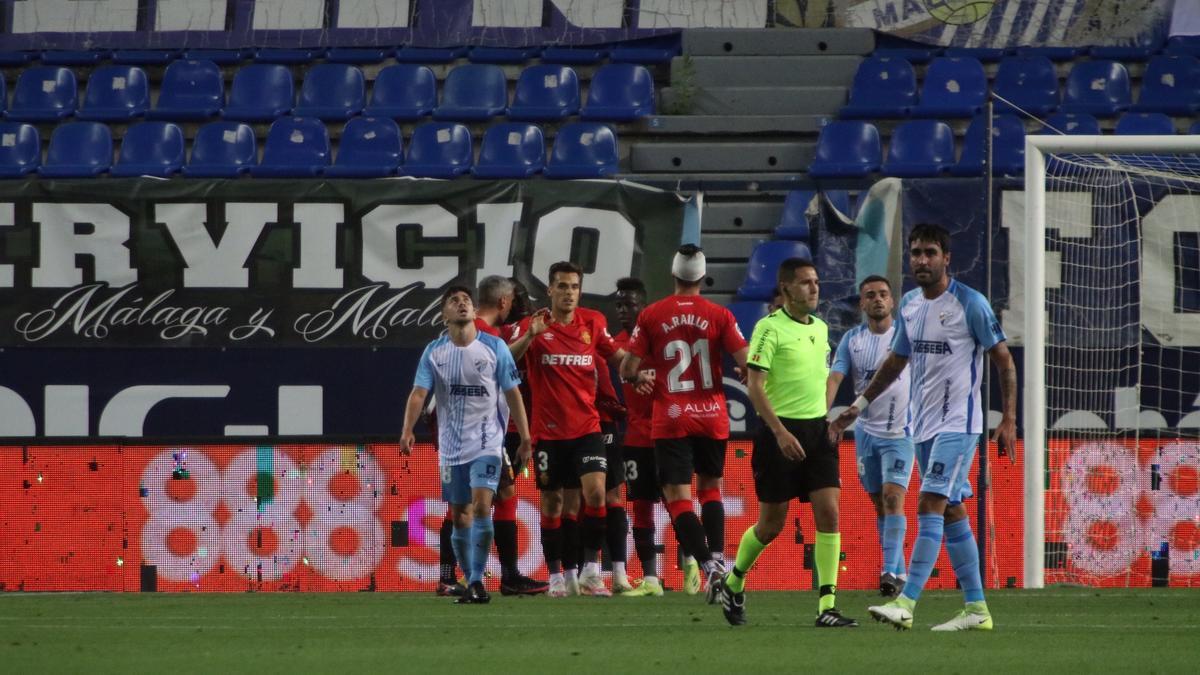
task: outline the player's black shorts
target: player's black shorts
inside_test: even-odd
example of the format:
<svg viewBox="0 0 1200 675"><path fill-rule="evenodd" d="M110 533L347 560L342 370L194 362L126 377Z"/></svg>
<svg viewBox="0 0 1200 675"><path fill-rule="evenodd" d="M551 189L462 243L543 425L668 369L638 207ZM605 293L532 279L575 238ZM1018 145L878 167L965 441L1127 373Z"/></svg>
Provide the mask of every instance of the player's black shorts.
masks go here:
<svg viewBox="0 0 1200 675"><path fill-rule="evenodd" d="M829 442L827 435L827 423L825 418L818 418L798 420L780 418L785 428L797 438L806 455L803 461L795 462L784 457L771 430L763 424L754 441L752 457L752 468L757 496L760 502L773 503L787 502L794 498L807 502L812 491L828 487L840 487L839 457L837 447Z"/></svg>
<svg viewBox="0 0 1200 675"><path fill-rule="evenodd" d="M656 474L655 449L651 447L626 446L622 448L625 469L626 487L626 498L630 500L647 500L657 502L661 497L661 491Z"/></svg>
<svg viewBox="0 0 1200 675"><path fill-rule="evenodd" d="M726 448L726 440L695 436L670 439L655 439L655 460L657 467L657 478L660 485L691 485L693 473L719 478L723 476Z"/></svg>
<svg viewBox="0 0 1200 675"><path fill-rule="evenodd" d="M612 422L601 422L601 431L607 462L605 487L606 491L616 489L626 481L626 477L623 448L617 433L617 425Z"/></svg>
<svg viewBox="0 0 1200 675"><path fill-rule="evenodd" d="M576 489L581 487L580 477L585 474L606 471L607 459L601 433L591 433L575 439L559 440L544 440L537 443L533 456L537 485L540 490Z"/></svg>

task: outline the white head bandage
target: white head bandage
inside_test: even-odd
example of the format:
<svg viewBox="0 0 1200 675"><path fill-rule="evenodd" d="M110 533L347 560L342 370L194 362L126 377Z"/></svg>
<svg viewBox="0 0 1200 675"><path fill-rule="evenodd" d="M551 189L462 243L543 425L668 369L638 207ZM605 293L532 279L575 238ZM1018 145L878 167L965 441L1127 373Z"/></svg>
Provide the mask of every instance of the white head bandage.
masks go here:
<svg viewBox="0 0 1200 675"><path fill-rule="evenodd" d="M697 251L693 256L688 257L680 253L675 254L672 264L672 275L686 282L694 282L698 281L704 277L706 273L706 259L703 252Z"/></svg>

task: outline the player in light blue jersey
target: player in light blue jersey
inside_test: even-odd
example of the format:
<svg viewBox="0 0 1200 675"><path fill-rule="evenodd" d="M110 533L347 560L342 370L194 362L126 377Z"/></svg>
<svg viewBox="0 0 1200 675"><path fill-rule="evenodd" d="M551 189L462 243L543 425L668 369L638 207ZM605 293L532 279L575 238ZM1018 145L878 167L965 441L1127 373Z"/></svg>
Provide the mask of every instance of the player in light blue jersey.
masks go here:
<svg viewBox="0 0 1200 675"><path fill-rule="evenodd" d="M906 576L903 549L907 523L904 511L904 502L913 467L914 449L908 425L909 377L906 368L868 410L861 413L856 422L854 436L859 480L875 507L883 563L880 578L880 593L886 597L896 597ZM895 304L889 280L874 274L859 284L860 308L868 320L847 332L839 343L827 382L827 407L831 406L844 377L851 374L855 395L862 394L887 355L896 329L892 315Z"/></svg>
<svg viewBox="0 0 1200 675"><path fill-rule="evenodd" d="M984 295L950 278L946 272L951 257L949 232L937 225L916 225L909 237L909 261L918 289L904 295L891 351L862 395L831 426L830 432L835 438L894 382L908 364L912 382L910 403L918 460L922 475L918 514L918 535L912 550L908 576L900 596L885 605L867 608L874 617L902 629L911 628L915 605L936 561L943 537L955 574L966 598L966 607L952 619L934 627L933 631L990 630L994 625L982 592L977 545L962 500L973 495L968 477L983 424L980 395L984 351L989 354L1000 375L1003 416L992 437L1015 463L1017 374L1001 328Z"/></svg>
<svg viewBox="0 0 1200 675"><path fill-rule="evenodd" d="M450 505L454 525L452 540L456 557L468 577L467 591L456 602L466 604L483 604L491 600L483 584L483 575L494 533L490 511L503 466L504 439L510 412L521 440L518 456L528 458L532 451L527 417L518 387L520 380L511 352L503 339L477 331L475 310L470 288L455 286L448 289L442 299L442 313L448 332L429 344L422 355L407 404L400 442L402 454L409 454L415 441L413 430L429 391L433 390L440 419L438 427L438 450L443 499Z"/></svg>

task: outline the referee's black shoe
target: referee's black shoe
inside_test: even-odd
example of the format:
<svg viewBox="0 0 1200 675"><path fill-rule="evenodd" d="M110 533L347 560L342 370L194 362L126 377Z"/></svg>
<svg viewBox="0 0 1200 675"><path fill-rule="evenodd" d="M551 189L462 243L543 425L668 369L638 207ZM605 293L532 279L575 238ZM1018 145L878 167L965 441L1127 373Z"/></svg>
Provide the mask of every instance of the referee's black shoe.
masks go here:
<svg viewBox="0 0 1200 675"><path fill-rule="evenodd" d="M490 602L490 596L482 582L474 582L469 585L465 593L456 600L456 604L486 604Z"/></svg>
<svg viewBox="0 0 1200 675"><path fill-rule="evenodd" d="M842 616L839 610L835 608L830 608L820 613L816 619L815 623L816 627L854 628L859 626L858 622L854 619Z"/></svg>
<svg viewBox="0 0 1200 675"><path fill-rule="evenodd" d="M733 592L726 583L722 582L719 590L720 602L724 616L731 626L738 626L745 625L747 621L745 610L745 592Z"/></svg>

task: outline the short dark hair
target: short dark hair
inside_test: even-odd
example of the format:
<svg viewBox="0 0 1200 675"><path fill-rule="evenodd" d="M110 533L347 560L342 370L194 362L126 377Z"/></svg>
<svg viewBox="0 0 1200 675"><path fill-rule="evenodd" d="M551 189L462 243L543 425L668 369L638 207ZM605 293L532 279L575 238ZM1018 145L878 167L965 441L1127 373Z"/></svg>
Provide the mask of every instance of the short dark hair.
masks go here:
<svg viewBox="0 0 1200 675"><path fill-rule="evenodd" d="M864 279L858 286L860 294L861 294L863 287L869 283L881 282L885 283L890 291L892 288L889 279L880 275L871 275Z"/></svg>
<svg viewBox="0 0 1200 675"><path fill-rule="evenodd" d="M932 242L938 244L944 254L950 254L950 235L948 231L940 225L929 223L922 223L914 226L908 238L909 245L916 241Z"/></svg>
<svg viewBox="0 0 1200 675"><path fill-rule="evenodd" d="M498 275L489 275L480 281L478 285L478 302L481 307L494 307L498 306L501 299L509 293L514 292L514 285L509 278Z"/></svg>
<svg viewBox="0 0 1200 675"><path fill-rule="evenodd" d="M781 263L778 272L777 281L780 285L791 281L799 270L806 268L811 268L817 270L816 265L810 260L798 257L793 257L785 260Z"/></svg>
<svg viewBox="0 0 1200 675"><path fill-rule="evenodd" d="M647 295L646 287L643 281L634 277L624 277L617 280L616 287L618 292L628 292L638 294L644 297Z"/></svg>
<svg viewBox="0 0 1200 675"><path fill-rule="evenodd" d="M691 257L703 250L700 246L691 243L682 245L677 249L677 253L681 254L687 257Z"/></svg>
<svg viewBox="0 0 1200 675"><path fill-rule="evenodd" d="M443 309L452 296L458 293L465 293L471 300L473 305L475 305L475 299L472 289L463 285L452 285L446 289L441 299L440 305Z"/></svg>
<svg viewBox="0 0 1200 675"><path fill-rule="evenodd" d="M575 263L568 261L560 261L550 265L548 276L548 282L552 284L556 274L563 273L573 273L579 275L581 282L583 278L583 271L581 267Z"/></svg>

